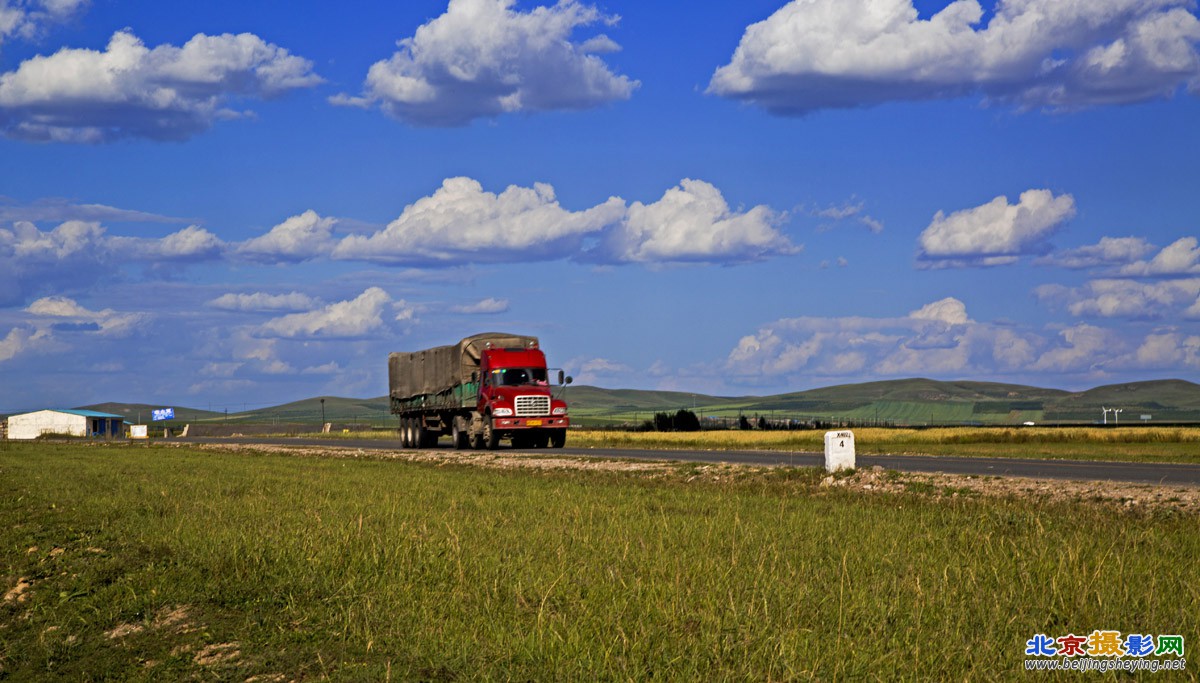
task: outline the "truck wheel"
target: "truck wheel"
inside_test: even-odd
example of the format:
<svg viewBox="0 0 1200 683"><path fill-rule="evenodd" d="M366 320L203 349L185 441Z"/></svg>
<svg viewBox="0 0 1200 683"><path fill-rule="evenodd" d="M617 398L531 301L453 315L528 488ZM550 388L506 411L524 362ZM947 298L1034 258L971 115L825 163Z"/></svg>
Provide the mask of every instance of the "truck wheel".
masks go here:
<svg viewBox="0 0 1200 683"><path fill-rule="evenodd" d="M490 414L486 419L484 424L483 437L484 447L488 450L495 450L499 444L499 434L494 428Z"/></svg>
<svg viewBox="0 0 1200 683"><path fill-rule="evenodd" d="M552 448L562 448L565 446L566 436L566 429L556 429L551 432L549 441Z"/></svg>
<svg viewBox="0 0 1200 683"><path fill-rule="evenodd" d="M422 422L418 419L415 424L413 430L413 443L415 448L427 448L429 440L429 431Z"/></svg>
<svg viewBox="0 0 1200 683"><path fill-rule="evenodd" d="M400 432L401 442L401 447L406 449L411 447L410 434L410 420L407 418L403 418L401 422Z"/></svg>
<svg viewBox="0 0 1200 683"><path fill-rule="evenodd" d="M533 437L533 446L536 448L546 448L548 444L550 436L544 433L540 433Z"/></svg>
<svg viewBox="0 0 1200 683"><path fill-rule="evenodd" d="M463 428L463 421L461 417L456 417L452 419L451 438L453 448L457 450L462 450L468 447L469 435L467 431Z"/></svg>

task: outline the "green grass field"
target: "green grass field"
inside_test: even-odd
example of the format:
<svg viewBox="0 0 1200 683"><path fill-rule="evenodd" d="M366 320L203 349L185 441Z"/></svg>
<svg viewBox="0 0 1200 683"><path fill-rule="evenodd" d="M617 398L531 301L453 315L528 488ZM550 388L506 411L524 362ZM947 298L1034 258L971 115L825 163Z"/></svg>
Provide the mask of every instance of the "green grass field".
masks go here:
<svg viewBox="0 0 1200 683"><path fill-rule="evenodd" d="M1023 676L1023 644L1036 633L1181 633L1194 648L1200 604L1200 536L1194 515L1120 512L1101 506L968 497L946 501L913 494L863 495L819 486L820 470L734 471L716 481L694 480L691 466L658 476L608 472L529 472L374 460L261 455L133 445L12 444L0 450L0 533L5 599L0 605L0 679L13 680L643 680L793 680L797 679L1006 680Z"/></svg>

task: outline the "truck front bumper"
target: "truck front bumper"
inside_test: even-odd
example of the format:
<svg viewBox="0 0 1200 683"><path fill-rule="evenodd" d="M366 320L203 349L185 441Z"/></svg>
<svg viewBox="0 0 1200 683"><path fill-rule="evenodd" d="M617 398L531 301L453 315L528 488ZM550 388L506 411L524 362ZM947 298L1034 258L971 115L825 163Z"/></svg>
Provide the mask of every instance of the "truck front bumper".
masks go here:
<svg viewBox="0 0 1200 683"><path fill-rule="evenodd" d="M506 430L525 429L537 429L546 428L557 429L569 427L569 416L549 416L532 418L528 417L515 417L493 418L494 428Z"/></svg>

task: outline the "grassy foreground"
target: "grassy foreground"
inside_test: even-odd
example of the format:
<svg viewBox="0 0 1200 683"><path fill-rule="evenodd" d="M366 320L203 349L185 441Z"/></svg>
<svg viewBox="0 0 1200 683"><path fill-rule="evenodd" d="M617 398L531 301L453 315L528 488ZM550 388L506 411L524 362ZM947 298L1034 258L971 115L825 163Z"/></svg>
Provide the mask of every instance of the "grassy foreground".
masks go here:
<svg viewBox="0 0 1200 683"><path fill-rule="evenodd" d="M1200 595L1200 534L1194 516L1123 514L1104 508L976 499L934 500L918 495L861 495L820 486L820 470L745 472L714 481L692 481L691 466L665 477L601 472L534 472L148 447L22 444L0 449L0 531L4 600L0 605L0 679L123 680L569 680L1010 679L1023 675L1023 644L1035 633L1061 635L1111 628L1128 633L1179 633L1196 643Z"/></svg>
<svg viewBox="0 0 1200 683"><path fill-rule="evenodd" d="M1075 459L1151 462L1200 463L1200 428L1150 427L1113 428L1043 428L1029 427L995 428L956 427L952 428L909 429L854 428L856 451L865 454L912 454ZM706 449L722 450L739 449L822 452L824 431L720 431L687 433L667 432L633 432L572 430L567 445L579 447Z"/></svg>

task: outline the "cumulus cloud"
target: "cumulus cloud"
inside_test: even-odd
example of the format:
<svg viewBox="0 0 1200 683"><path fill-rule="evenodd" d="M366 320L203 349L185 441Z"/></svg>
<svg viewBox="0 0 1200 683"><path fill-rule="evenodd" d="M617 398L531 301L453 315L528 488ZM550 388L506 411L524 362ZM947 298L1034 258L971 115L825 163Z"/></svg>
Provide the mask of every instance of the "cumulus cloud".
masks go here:
<svg viewBox="0 0 1200 683"><path fill-rule="evenodd" d="M1083 3L1054 0L1000 0L992 17L984 24L984 10L976 0L956 0L926 20L921 18L912 0L793 0L768 18L747 28L729 64L716 69L707 92L757 104L778 115L801 115L818 109L862 107L888 102L954 98L975 94L1022 108L1071 109L1171 97L1182 88L1200 92L1200 26L1190 0L1091 0Z"/></svg>
<svg viewBox="0 0 1200 683"><path fill-rule="evenodd" d="M290 217L280 224L275 226L266 234L242 243L236 248L239 254L255 260L298 262L329 254L335 245L335 241L332 235L337 220L333 218L323 218L311 209L299 215Z"/></svg>
<svg viewBox="0 0 1200 683"><path fill-rule="evenodd" d="M17 70L0 75L0 132L9 137L34 141L101 143L129 137L182 141L210 128L218 120L242 117L246 114L228 107L237 99L275 97L294 89L314 86L322 80L312 72L312 63L250 33L210 36L199 33L182 46L162 45L150 49L128 30L115 32L104 51L65 48L52 55L35 57L21 63Z"/></svg>
<svg viewBox="0 0 1200 683"><path fill-rule="evenodd" d="M1125 342L1112 331L1086 324L1080 324L1061 331L1058 345L1045 351L1031 366L1031 370L1061 373L1093 372L1102 369L1108 359L1119 356L1127 350Z"/></svg>
<svg viewBox="0 0 1200 683"><path fill-rule="evenodd" d="M565 366L571 369L574 383L586 385L610 385L614 381L621 381L626 379L634 372L632 368L625 364L606 358L595 357L597 358L576 358L567 362Z"/></svg>
<svg viewBox="0 0 1200 683"><path fill-rule="evenodd" d="M119 338L127 336L148 320L148 315L141 313L120 313L110 309L91 311L70 298L59 296L52 296L35 300L24 310L36 318L58 320L50 329L96 332L101 336Z"/></svg>
<svg viewBox="0 0 1200 683"><path fill-rule="evenodd" d="M495 314L509 311L510 304L507 299L498 299L489 297L471 304L459 305L451 307L451 312L462 314Z"/></svg>
<svg viewBox="0 0 1200 683"><path fill-rule="evenodd" d="M613 196L603 203L581 211L569 211L559 205L552 186L538 182L531 189L512 185L499 194L484 191L480 183L470 178L448 178L434 194L414 202L383 230L371 235L350 235L332 250L332 258L410 265L455 265L468 262L489 263L564 259L608 263L661 263L684 262L729 263L760 260L772 255L792 254L801 250L776 228L785 216L763 205L744 211L732 211L718 189L705 181L686 179L655 203L626 205L624 200Z"/></svg>
<svg viewBox="0 0 1200 683"><path fill-rule="evenodd" d="M1196 237L1186 237L1180 239L1164 248L1149 261L1140 260L1127 265L1120 270L1120 275L1133 276L1170 276L1200 274L1200 248Z"/></svg>
<svg viewBox="0 0 1200 683"><path fill-rule="evenodd" d="M0 342L0 363L10 360L34 347L40 341L48 336L48 331L43 329L31 329L24 327L13 327Z"/></svg>
<svg viewBox="0 0 1200 683"><path fill-rule="evenodd" d="M0 0L0 47L10 37L29 39L37 36L50 24L66 21L79 12L89 4L88 0Z"/></svg>
<svg viewBox="0 0 1200 683"><path fill-rule="evenodd" d="M1200 277L1149 282L1115 278L1091 280L1080 287L1071 288L1060 285L1043 285L1033 290L1036 297L1053 307L1065 307L1073 316L1087 318L1156 319L1183 317L1200 319Z"/></svg>
<svg viewBox="0 0 1200 683"><path fill-rule="evenodd" d="M411 124L431 126L459 126L476 119L512 112L585 109L628 98L640 83L614 73L598 54L620 49L608 36L595 36L579 44L571 39L575 30L598 23L613 25L620 18L574 0L561 0L550 7L539 6L527 12L513 10L514 0L450 0L446 13L419 27L413 36L399 41L399 49L391 58L370 66L362 97L339 95L330 99L335 104L367 107L378 106L389 115Z"/></svg>
<svg viewBox="0 0 1200 683"><path fill-rule="evenodd" d="M784 219L782 215L763 205L741 212L732 212L720 191L712 185L700 180L684 179L679 186L669 189L659 201L649 204L634 202L628 209L625 219L614 228L594 254L600 260L628 263L682 262L724 262L755 261L777 254L793 254L800 250L775 227Z"/></svg>
<svg viewBox="0 0 1200 683"><path fill-rule="evenodd" d="M1123 364L1128 367L1143 370L1161 370L1200 369L1200 336L1184 334L1174 330L1163 330L1149 334Z"/></svg>
<svg viewBox="0 0 1200 683"><path fill-rule="evenodd" d="M258 335L266 337L291 338L354 338L363 337L383 327L383 312L392 300L385 291L377 287L371 287L354 299L333 303L313 311L291 314L269 320L258 328Z"/></svg>
<svg viewBox="0 0 1200 683"><path fill-rule="evenodd" d="M807 317L781 319L761 328L756 334L744 336L724 361L724 372L737 384L774 383L789 376L843 381L861 377L941 376L959 378L976 374L991 376L1021 372L1037 361L1043 350L1052 347L1051 341L1034 333L971 320L962 301L949 296L916 309L905 316L886 318L852 317L827 318Z"/></svg>
<svg viewBox="0 0 1200 683"><path fill-rule="evenodd" d="M488 262L531 261L560 258L578 251L584 237L620 219L624 210L624 203L616 197L588 210L573 212L561 208L550 185L539 183L532 188L510 186L500 194L485 192L480 183L470 178L448 178L433 195L422 198L405 208L401 215L383 230L370 236L352 235L343 239L332 252L334 258L401 264L457 264L465 261Z"/></svg>
<svg viewBox="0 0 1200 683"><path fill-rule="evenodd" d="M919 263L924 267L962 267L1007 265L1013 263L1022 255L1044 252L1049 248L1045 240L1075 215L1074 198L1068 194L1055 196L1050 190L1029 190L1022 193L1017 204L1010 204L1006 197L998 196L987 204L946 215L940 210L919 237Z"/></svg>
<svg viewBox="0 0 1200 683"><path fill-rule="evenodd" d="M1118 238L1104 237L1096 244L1060 251L1037 259L1035 263L1039 265L1052 265L1072 269L1088 269L1126 265L1140 259L1155 248L1143 238L1130 236Z"/></svg>
<svg viewBox="0 0 1200 683"><path fill-rule="evenodd" d="M85 285L113 275L128 263L158 264L194 262L219 258L225 246L214 234L196 226L190 226L158 239L111 236L98 222L70 220L46 232L28 221L17 221L7 228L0 227L0 303L17 301L29 293L48 288Z"/></svg>
<svg viewBox="0 0 1200 683"><path fill-rule="evenodd" d="M274 295L262 292L247 293L228 293L207 302L207 306L221 310L245 312L280 311L301 311L310 310L319 303L310 296L297 292Z"/></svg>

